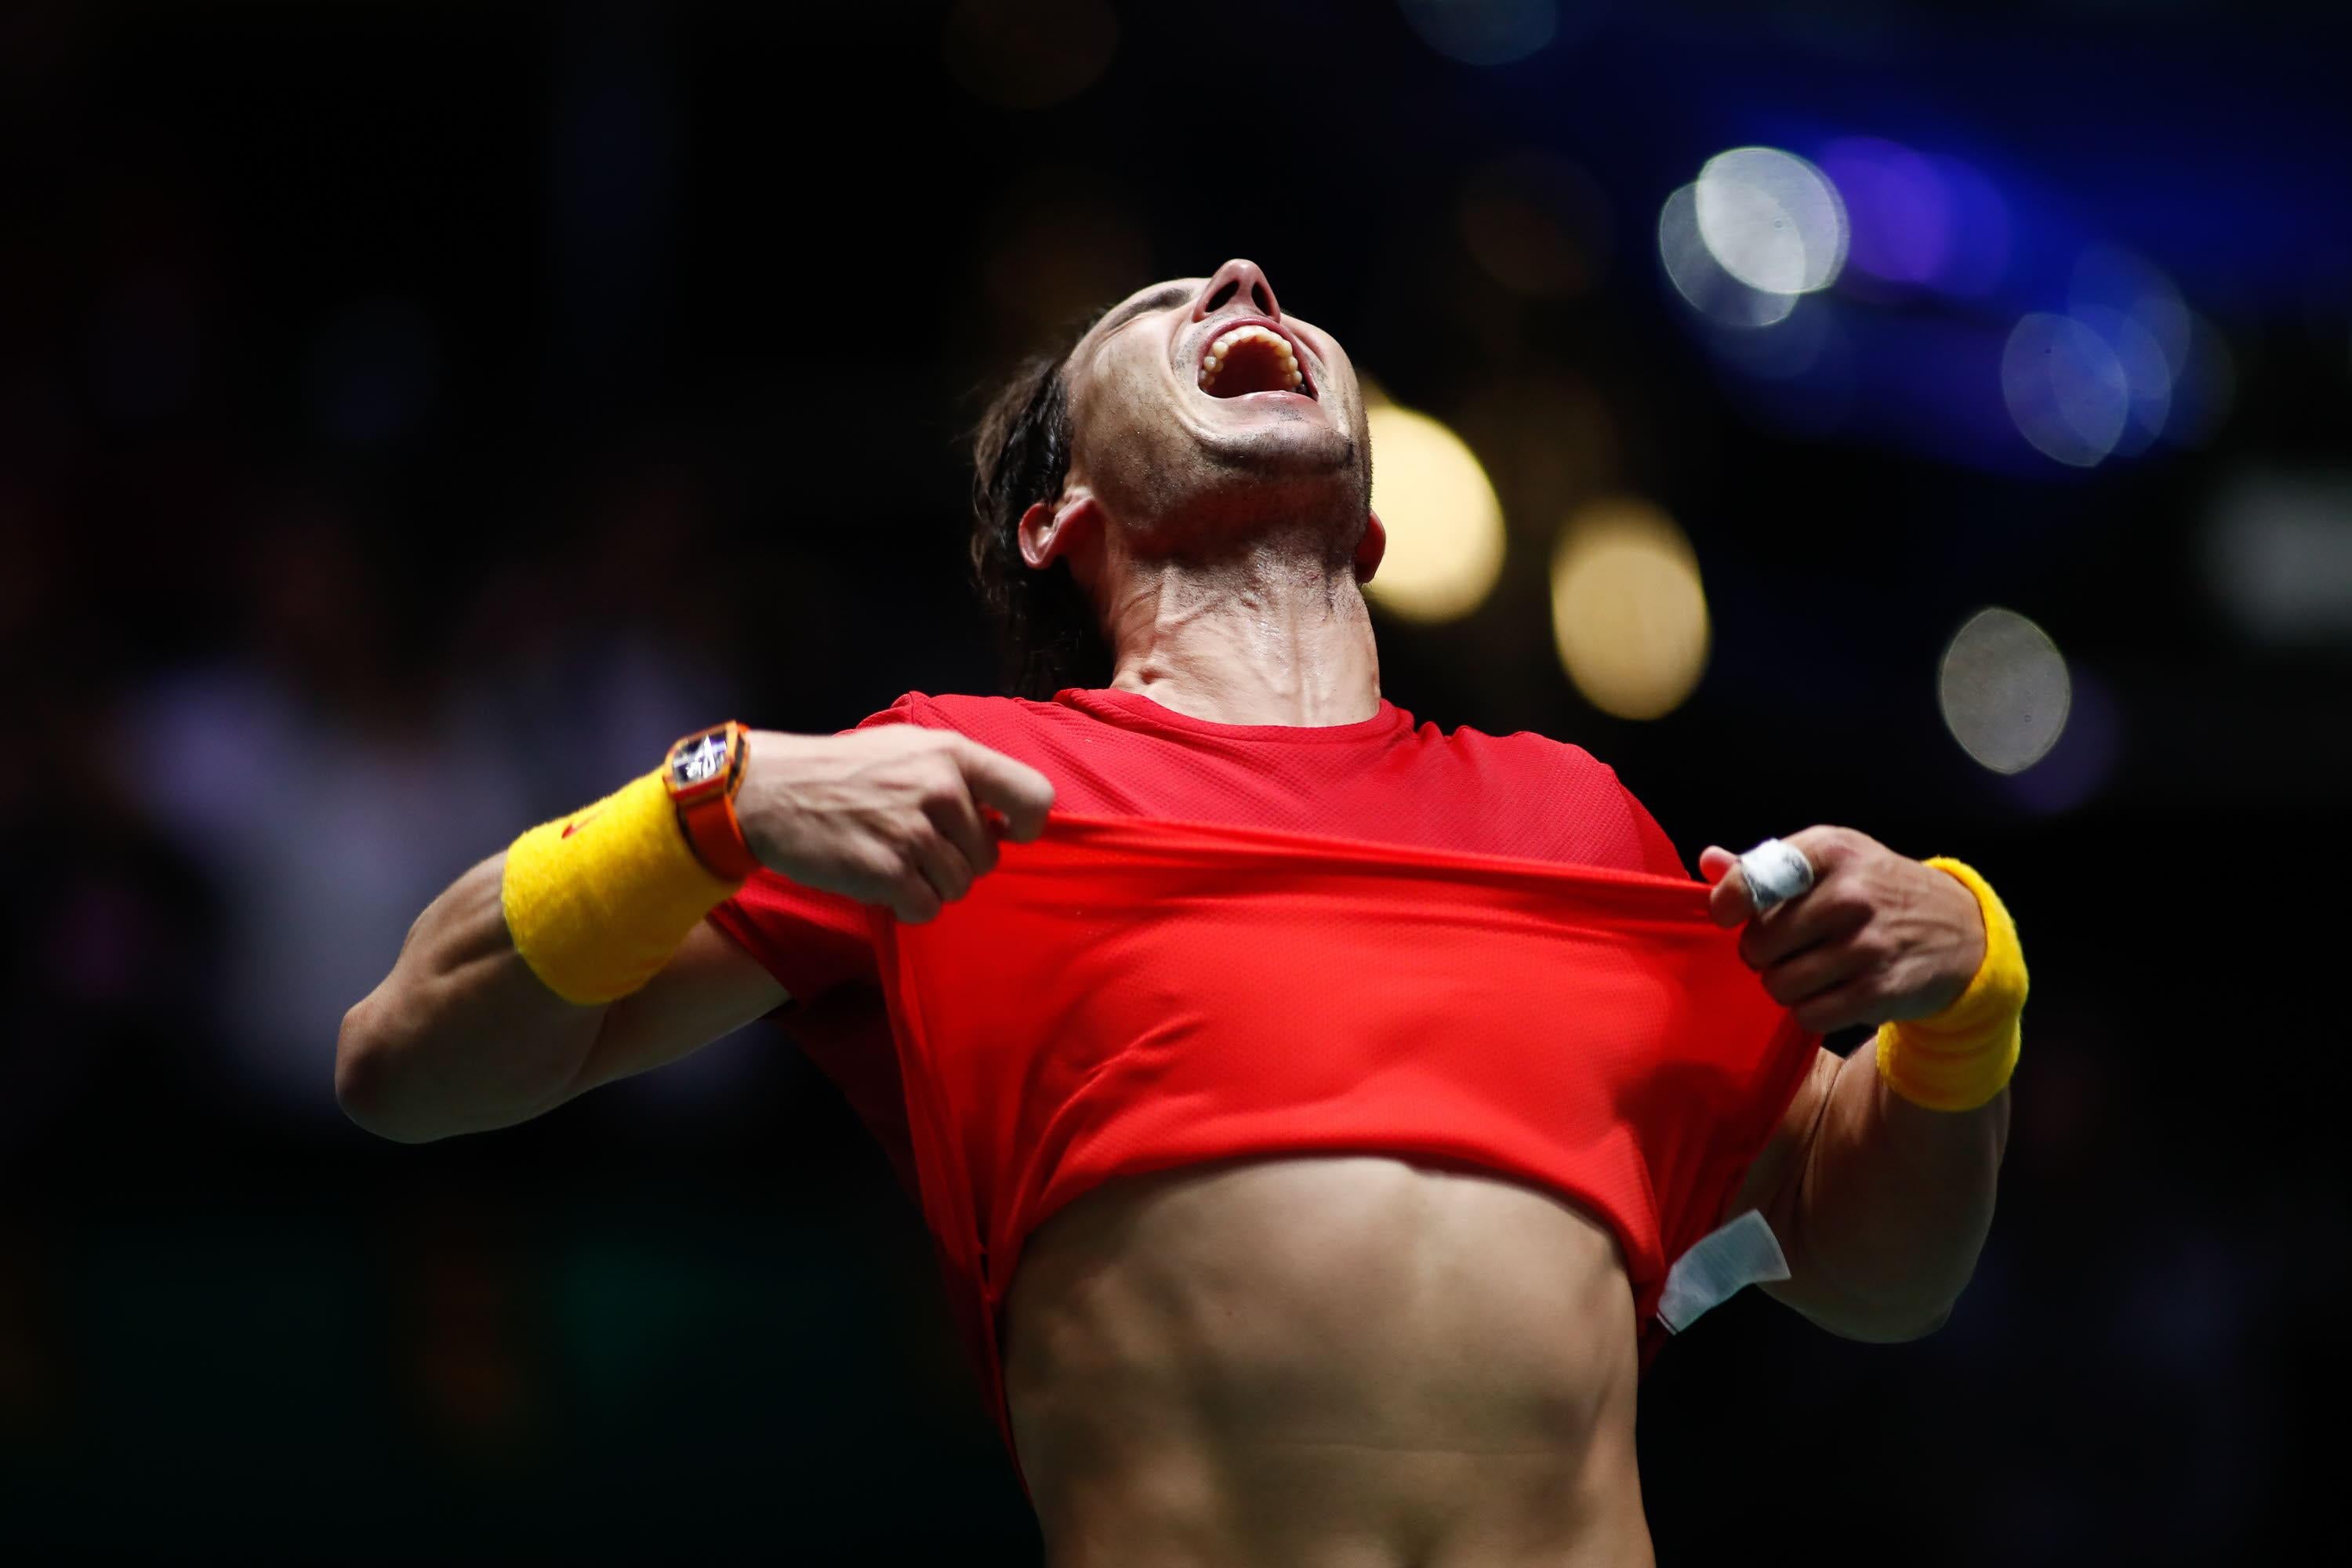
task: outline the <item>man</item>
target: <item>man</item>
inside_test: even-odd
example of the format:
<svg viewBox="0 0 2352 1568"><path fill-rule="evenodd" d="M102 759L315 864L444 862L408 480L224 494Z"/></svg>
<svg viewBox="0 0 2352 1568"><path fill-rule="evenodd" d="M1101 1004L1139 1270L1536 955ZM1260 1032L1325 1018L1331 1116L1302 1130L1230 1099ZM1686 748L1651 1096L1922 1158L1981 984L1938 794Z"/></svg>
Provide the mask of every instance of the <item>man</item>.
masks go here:
<svg viewBox="0 0 2352 1568"><path fill-rule="evenodd" d="M1613 984L1649 941L1722 949L1743 999L1779 1022L1757 1063L1797 1042L1796 1069L1713 1113L1754 1133L1698 1192L1706 1226L1759 1210L1786 1257L1775 1296L1835 1333L1874 1342L1915 1338L1941 1324L1971 1271L1991 1216L2023 978L2008 918L1972 871L1910 860L1847 828L1814 827L1744 859L1710 847L1692 885L1664 834L1608 770L1573 746L1419 727L1383 699L1362 595L1381 554L1360 389L1339 344L1282 308L1262 269L1240 260L1133 295L1009 388L981 429L974 560L1012 634L1018 682L1044 693L1102 639L1110 682L1045 700L909 697L844 735L713 732L653 775L473 868L423 913L389 977L345 1021L336 1082L349 1113L382 1135L414 1142L514 1123L791 1004L797 1034L885 1141L932 1218L965 1214L960 1246L992 1281L984 1338L1003 1328L1001 1415L1055 1563L1643 1563L1651 1560L1634 1462L1634 1382L1664 1262L1638 1209L1661 1195L1586 1202L1575 1150L1549 1184L1496 1156L1423 1160L1372 1136L1315 1147L1267 1135L1223 1158L1134 1156L1030 1213L1033 1232L989 1229L1019 1205L940 1157L972 1115L932 1079L923 1034L1020 1011L1029 1079L963 1086L1003 1097L1003 1152L1035 1191L1067 1149L1062 1105L1142 1058L1157 1007L1204 1042L1259 1005L1215 965L1167 973L1150 944L1249 910L1293 858L1339 865L1318 887L1372 888L1394 858L1442 917L1481 876L1499 952L1540 970L1549 899L1600 891L1667 910L1542 984ZM1346 1000L1439 988L1465 1008L1507 1007L1524 986L1456 981L1495 958L1445 941L1419 955L1394 899L1372 910L1413 973L1273 973L1289 1038L1250 1043L1271 1073L1345 1057L1372 1027ZM1545 1073L1599 1037L1571 1019L1561 1037L1383 1043L1439 1099L1461 1064ZM1172 825L1161 864L1193 880L1139 917L1117 908L1119 866L1149 858L1118 823ZM993 992L987 952L1076 915L1088 933ZM1576 1114L1622 1115L1674 1122L1678 1091L1663 1079L1604 1083ZM1255 946L1350 941L1347 921L1282 918ZM1880 1047L1842 1061L1798 1032L1883 1023ZM1203 889L1196 860L1224 846L1259 868ZM1102 1007L1141 1009L1134 1038L1089 1040ZM1685 1077L1692 1112L1727 1075L1702 1063ZM1070 996L1049 997L1060 958L1093 966ZM1645 973L1615 994L1638 1011L1663 994ZM988 903L1020 877L1049 879L1040 897ZM1181 1041L1157 1060L1171 1073L1205 1060ZM883 1029L877 980L899 1016L899 1054ZM1050 889L1054 875L1096 878L1082 899ZM1523 1135L1540 1144L1553 1118L1526 1114Z"/></svg>

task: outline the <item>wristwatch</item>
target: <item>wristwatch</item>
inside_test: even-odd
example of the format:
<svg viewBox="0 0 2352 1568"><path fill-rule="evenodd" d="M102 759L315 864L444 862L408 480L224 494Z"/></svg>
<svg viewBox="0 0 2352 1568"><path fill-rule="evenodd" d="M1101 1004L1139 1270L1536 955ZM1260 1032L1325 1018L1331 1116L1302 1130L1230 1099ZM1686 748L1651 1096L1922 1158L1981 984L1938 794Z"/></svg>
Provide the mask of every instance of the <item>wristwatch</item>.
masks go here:
<svg viewBox="0 0 2352 1568"><path fill-rule="evenodd" d="M732 802L742 780L748 750L748 730L731 720L727 724L684 736L670 748L662 775L688 844L705 867L722 880L742 881L761 866L743 836Z"/></svg>

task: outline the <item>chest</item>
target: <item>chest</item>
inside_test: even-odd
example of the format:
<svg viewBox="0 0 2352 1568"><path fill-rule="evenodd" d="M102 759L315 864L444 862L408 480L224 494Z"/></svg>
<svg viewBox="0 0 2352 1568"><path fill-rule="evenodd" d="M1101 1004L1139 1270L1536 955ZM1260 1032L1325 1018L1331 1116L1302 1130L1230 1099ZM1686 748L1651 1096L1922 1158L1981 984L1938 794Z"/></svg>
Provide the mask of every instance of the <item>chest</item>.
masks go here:
<svg viewBox="0 0 2352 1568"><path fill-rule="evenodd" d="M1198 748L1113 731L1106 735L1061 740L1029 759L1055 784L1057 807L1076 812L1212 824L1571 864L1638 866L1611 793L1585 792L1556 768L1532 767L1445 745L1397 747L1375 753L1347 747Z"/></svg>

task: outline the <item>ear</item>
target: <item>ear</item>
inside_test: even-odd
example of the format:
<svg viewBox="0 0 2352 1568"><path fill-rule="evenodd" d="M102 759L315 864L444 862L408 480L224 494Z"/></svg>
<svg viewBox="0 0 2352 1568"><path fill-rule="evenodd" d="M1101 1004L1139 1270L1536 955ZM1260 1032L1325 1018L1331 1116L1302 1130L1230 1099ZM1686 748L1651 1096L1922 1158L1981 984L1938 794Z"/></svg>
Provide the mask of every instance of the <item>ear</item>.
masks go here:
<svg viewBox="0 0 2352 1568"><path fill-rule="evenodd" d="M1365 529L1354 553L1353 572L1355 579L1360 585L1372 580L1384 555L1386 544L1385 528L1376 514L1368 510Z"/></svg>
<svg viewBox="0 0 2352 1568"><path fill-rule="evenodd" d="M1099 510L1089 491L1076 489L1066 492L1057 507L1042 502L1033 504L1024 513L1016 527L1022 557L1030 568L1042 569L1066 553L1095 523Z"/></svg>

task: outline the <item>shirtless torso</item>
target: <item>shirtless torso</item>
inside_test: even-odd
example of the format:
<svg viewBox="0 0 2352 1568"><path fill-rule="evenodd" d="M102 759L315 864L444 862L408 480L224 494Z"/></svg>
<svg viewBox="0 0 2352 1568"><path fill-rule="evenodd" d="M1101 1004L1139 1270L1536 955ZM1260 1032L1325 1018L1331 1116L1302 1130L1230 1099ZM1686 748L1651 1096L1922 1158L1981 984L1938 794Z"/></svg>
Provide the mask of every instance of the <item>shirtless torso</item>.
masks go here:
<svg viewBox="0 0 2352 1568"><path fill-rule="evenodd" d="M1058 1213L1030 1239L1010 1289L1004 1322L1007 1394L1021 1459L1055 1567L1282 1564L1289 1568L1502 1568L1652 1563L1634 1457L1635 1327L1629 1283L1610 1234L1562 1201L1513 1183L1370 1156L1231 1163L1106 1184Z"/></svg>

